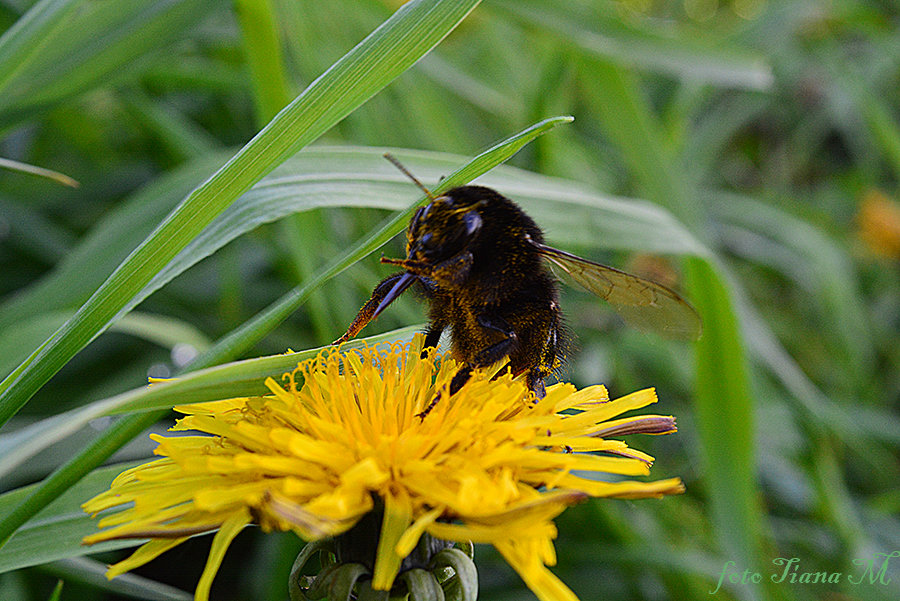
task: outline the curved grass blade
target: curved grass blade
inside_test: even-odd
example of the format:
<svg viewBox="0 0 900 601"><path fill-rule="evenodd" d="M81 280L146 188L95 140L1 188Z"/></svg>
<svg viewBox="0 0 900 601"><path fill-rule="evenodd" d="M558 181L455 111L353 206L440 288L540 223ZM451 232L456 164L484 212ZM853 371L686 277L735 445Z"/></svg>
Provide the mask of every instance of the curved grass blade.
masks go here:
<svg viewBox="0 0 900 601"><path fill-rule="evenodd" d="M0 424L4 423L21 408L42 385L87 344L109 326L133 297L185 246L213 219L257 181L292 154L318 137L410 66L439 42L478 4L478 0L414 0L403 7L315 81L219 170L192 192L116 270L70 320L42 345L0 385Z"/></svg>

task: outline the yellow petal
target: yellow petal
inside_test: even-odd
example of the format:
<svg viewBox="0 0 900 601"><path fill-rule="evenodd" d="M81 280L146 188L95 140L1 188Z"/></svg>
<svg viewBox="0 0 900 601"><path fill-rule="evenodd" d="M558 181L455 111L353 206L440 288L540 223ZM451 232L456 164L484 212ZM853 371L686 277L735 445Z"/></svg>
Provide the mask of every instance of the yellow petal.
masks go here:
<svg viewBox="0 0 900 601"><path fill-rule="evenodd" d="M146 543L140 547L130 556L124 560L110 566L106 573L107 578L111 579L121 574L143 565L147 563L164 552L184 542L188 537L173 539L153 540Z"/></svg>
<svg viewBox="0 0 900 601"><path fill-rule="evenodd" d="M542 601L579 601L576 595L545 567L539 559L541 541L530 539L524 541L510 540L493 543L496 549L517 572L532 592Z"/></svg>
<svg viewBox="0 0 900 601"><path fill-rule="evenodd" d="M412 552L427 527L435 521L444 511L444 507L437 507L419 517L411 526L409 526L400 538L395 549L396 553L401 557L406 557Z"/></svg>
<svg viewBox="0 0 900 601"><path fill-rule="evenodd" d="M234 514L224 522L214 537L208 558L195 592L195 601L208 601L209 593L212 582L220 566L226 551L232 541L241 530L252 521L249 511L244 510Z"/></svg>
<svg viewBox="0 0 900 601"><path fill-rule="evenodd" d="M372 589L377 590L390 590L403 558L396 551L397 544L412 521L412 508L409 497L405 491L400 489L395 493L387 495L384 500L384 513L377 551L372 582Z"/></svg>

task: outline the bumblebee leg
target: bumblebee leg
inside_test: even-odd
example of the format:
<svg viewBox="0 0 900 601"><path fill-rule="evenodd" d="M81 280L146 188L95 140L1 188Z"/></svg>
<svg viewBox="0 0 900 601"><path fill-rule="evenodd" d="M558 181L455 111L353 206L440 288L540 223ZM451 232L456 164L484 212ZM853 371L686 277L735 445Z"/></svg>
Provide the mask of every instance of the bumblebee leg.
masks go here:
<svg viewBox="0 0 900 601"><path fill-rule="evenodd" d="M450 383L449 390L450 397L456 393L469 380L474 369L490 366L509 354L518 343L518 336L501 317L490 318L485 316L479 316L478 321L482 327L500 332L507 337L478 352L472 360L455 374ZM417 415L420 419L424 419L441 398L439 393L432 400L423 412Z"/></svg>
<svg viewBox="0 0 900 601"><path fill-rule="evenodd" d="M452 379L449 386L449 397L459 391L466 382L470 379L473 368L470 363L459 370ZM440 392L430 401L428 406L420 413L416 415L422 420L431 412L441 398Z"/></svg>
<svg viewBox="0 0 900 601"><path fill-rule="evenodd" d="M422 354L423 359L427 354L427 349L430 347L437 347L440 338L445 328L446 327L438 324L431 323L425 333L425 337Z"/></svg>
<svg viewBox="0 0 900 601"><path fill-rule="evenodd" d="M546 389L543 381L546 376L545 370L539 367L529 371L526 377L526 381L528 388L535 394L535 403L546 396Z"/></svg>
<svg viewBox="0 0 900 601"><path fill-rule="evenodd" d="M542 351L540 364L530 371L527 377L528 386L535 394L535 402L547 396L544 383L544 379L561 368L564 361L563 352L565 344L561 341L563 337L562 328L562 315L555 299L550 302L551 321L547 337Z"/></svg>
<svg viewBox="0 0 900 601"><path fill-rule="evenodd" d="M372 319L376 310L382 301L392 289L395 284L406 272L398 272L381 281L374 289L372 295L361 308L356 317L343 335L331 344L340 344L356 336Z"/></svg>

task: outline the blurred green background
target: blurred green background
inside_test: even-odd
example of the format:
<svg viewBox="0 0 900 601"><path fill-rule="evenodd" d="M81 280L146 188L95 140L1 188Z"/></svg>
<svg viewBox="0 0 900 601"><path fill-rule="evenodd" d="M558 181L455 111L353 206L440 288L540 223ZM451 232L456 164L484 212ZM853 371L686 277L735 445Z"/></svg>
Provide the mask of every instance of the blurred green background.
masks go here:
<svg viewBox="0 0 900 601"><path fill-rule="evenodd" d="M564 377L580 385L603 382L615 396L654 385L661 401L656 410L678 416L679 434L627 441L655 456L654 477L682 476L688 493L659 501L592 501L570 509L559 520L557 574L583 599L724 599L871 600L900 598L900 187L900 7L891 0L574 0L484 0L428 55L393 81L385 66L379 92L241 198L188 247L177 270L147 261L121 277L136 288L87 299L183 198L229 160L289 102L401 6L389 0L168 0L1 1L0 19L0 157L62 172L81 183L77 189L18 170L0 170L0 378L0 409L13 416L0 433L0 449L7 454L54 424L51 417L183 371L205 350L213 363L322 346L340 335L386 269L372 252L317 289L281 324L250 320L417 199L418 191L379 156L389 148L430 187L484 149L544 118L572 114L574 122L553 128L480 181L514 198L545 227L550 244L676 286L702 311L705 331L699 343L675 343L626 327L603 303L575 289L565 289L562 303L577 344ZM211 538L199 537L123 579L107 583L101 569L125 551L61 558L52 553L71 530L94 526L76 514L77 503L109 483L108 473L55 512L27 523L0 553L0 600L45 600L61 577L63 599L190 599ZM301 543L296 537L246 530L234 543L212 588L212 600L284 599L286 575ZM110 432L108 417L64 436L57 431L1 477L0 524L15 525L29 486L76 456ZM535 598L495 552L478 547L481 599L504 600ZM159 416L150 413L96 452L102 458L131 438L113 461L147 458L153 446L143 430ZM360 103L351 71L337 69L333 86L309 101L308 124L342 101ZM410 294L363 332L370 335L425 321L423 308ZM247 176L245 188L214 178L201 189L210 199L236 197L259 178ZM163 229L154 242L180 251L197 233L172 237ZM260 177L296 150L287 144L265 156ZM33 513L78 479L71 475L25 511ZM101 307L103 318L85 309L49 343L43 344L80 306ZM430 22L422 18L401 26L410 37L424 36ZM241 327L253 333L224 351L221 340ZM293 136L285 111L267 131ZM798 568L779 583L780 561L793 558ZM803 572L825 573L833 582L805 582ZM399 235L382 250L393 257L403 250ZM400 50L385 59L404 71ZM166 413L152 429L163 430L173 418Z"/></svg>

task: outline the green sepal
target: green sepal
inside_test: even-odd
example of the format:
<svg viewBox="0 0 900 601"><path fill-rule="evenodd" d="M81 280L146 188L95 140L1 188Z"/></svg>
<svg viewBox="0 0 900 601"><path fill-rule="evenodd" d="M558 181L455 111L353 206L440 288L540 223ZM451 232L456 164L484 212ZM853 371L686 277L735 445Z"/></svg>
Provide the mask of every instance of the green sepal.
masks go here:
<svg viewBox="0 0 900 601"><path fill-rule="evenodd" d="M328 591L328 601L351 601L355 585L360 578L367 575L371 578L371 573L363 564L357 563L350 563L342 565L335 570L329 584Z"/></svg>
<svg viewBox="0 0 900 601"><path fill-rule="evenodd" d="M323 599L328 599L328 595L331 588L332 583L339 573L345 564L336 564L322 569L315 577L310 587L305 593L306 598L312 601L317 601Z"/></svg>
<svg viewBox="0 0 900 601"><path fill-rule="evenodd" d="M358 594L357 601L389 601L389 591L372 589L370 580L360 585Z"/></svg>
<svg viewBox="0 0 900 601"><path fill-rule="evenodd" d="M476 567L471 557L464 551L454 548L450 548L441 551L432 558L430 565L433 571L442 570L450 568L456 574L440 583L447 601L476 601L478 592L478 576Z"/></svg>
<svg viewBox="0 0 900 601"><path fill-rule="evenodd" d="M291 601L307 601L308 599L300 585L300 580L302 576L302 571L306 564L316 552L331 549L331 540L321 540L308 543L301 551L295 560L290 573L288 585L290 598Z"/></svg>
<svg viewBox="0 0 900 601"><path fill-rule="evenodd" d="M456 543L457 545L464 553L468 558L474 561L474 552L475 548L473 543L471 541L467 541L463 543Z"/></svg>
<svg viewBox="0 0 900 601"><path fill-rule="evenodd" d="M418 568L406 571L400 574L400 579L406 584L409 594L409 601L445 601L444 591L433 574L429 571Z"/></svg>

